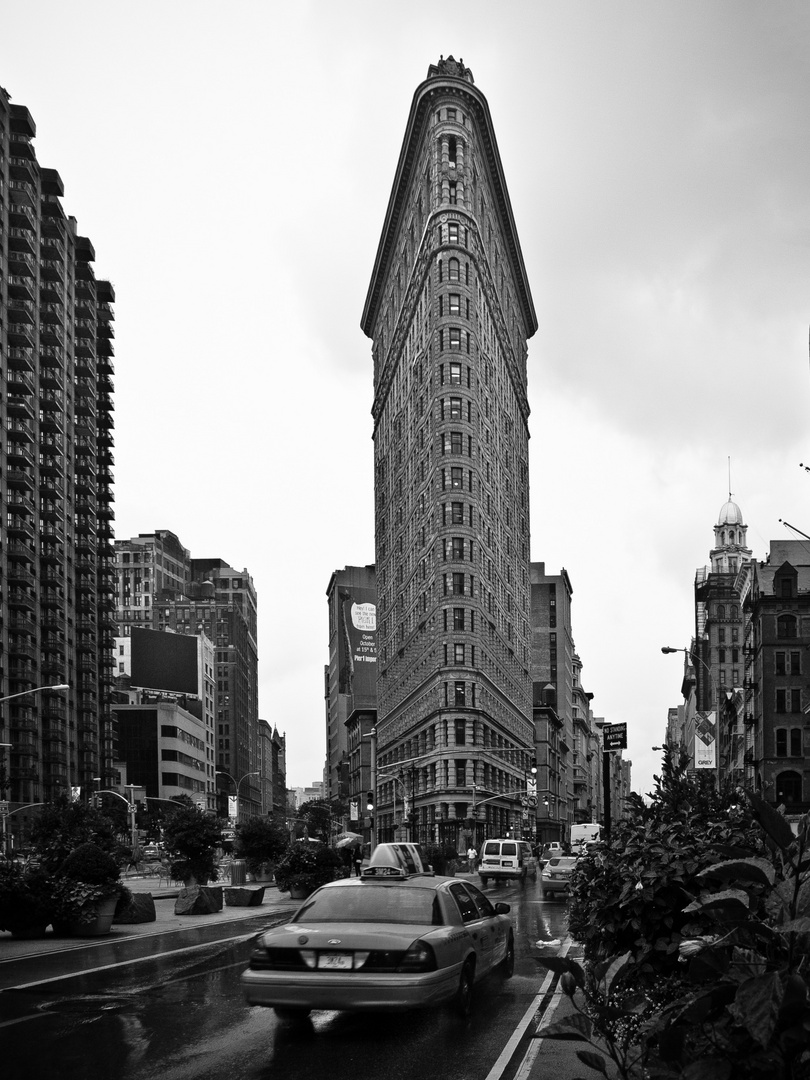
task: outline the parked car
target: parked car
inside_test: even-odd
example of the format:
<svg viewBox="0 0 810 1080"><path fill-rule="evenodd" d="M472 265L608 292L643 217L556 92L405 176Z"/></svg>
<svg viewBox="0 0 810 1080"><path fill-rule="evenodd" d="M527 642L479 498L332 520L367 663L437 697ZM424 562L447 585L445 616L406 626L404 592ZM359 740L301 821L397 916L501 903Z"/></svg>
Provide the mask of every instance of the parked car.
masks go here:
<svg viewBox="0 0 810 1080"><path fill-rule="evenodd" d="M491 879L496 882L503 880L517 880L523 886L528 876L537 877L538 863L528 842L512 839L490 839L485 841L482 847L478 871L483 887Z"/></svg>
<svg viewBox="0 0 810 1080"><path fill-rule="evenodd" d="M273 1007L278 1015L289 1018L304 1017L313 1009L365 1011L393 1011L452 1003L464 1016L469 1014L474 986L496 968L508 979L514 969L514 934L507 904L493 903L472 883L401 866L401 852L386 852L387 845L379 845L360 878L345 878L320 887L299 907L288 924L270 929L258 938L247 969L241 976L241 986L249 1004Z"/></svg>
<svg viewBox="0 0 810 1080"><path fill-rule="evenodd" d="M570 891L570 879L578 861L577 857L572 855L553 855L548 861L542 872L541 881L543 893L547 895L554 895L558 894L566 897Z"/></svg>

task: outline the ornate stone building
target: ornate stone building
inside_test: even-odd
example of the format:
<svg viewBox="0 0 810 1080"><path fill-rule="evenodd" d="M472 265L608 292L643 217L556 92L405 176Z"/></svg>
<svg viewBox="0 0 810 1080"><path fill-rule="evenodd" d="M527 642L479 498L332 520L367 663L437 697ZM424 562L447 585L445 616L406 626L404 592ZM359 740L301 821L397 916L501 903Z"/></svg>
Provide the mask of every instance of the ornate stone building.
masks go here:
<svg viewBox="0 0 810 1080"><path fill-rule="evenodd" d="M530 666L527 345L537 323L488 104L464 63L449 57L432 66L414 96L362 318L362 329L373 340L376 565L378 601L377 839L391 839L395 830L395 806L403 809L411 836L457 843L519 828L521 801L534 752Z"/></svg>

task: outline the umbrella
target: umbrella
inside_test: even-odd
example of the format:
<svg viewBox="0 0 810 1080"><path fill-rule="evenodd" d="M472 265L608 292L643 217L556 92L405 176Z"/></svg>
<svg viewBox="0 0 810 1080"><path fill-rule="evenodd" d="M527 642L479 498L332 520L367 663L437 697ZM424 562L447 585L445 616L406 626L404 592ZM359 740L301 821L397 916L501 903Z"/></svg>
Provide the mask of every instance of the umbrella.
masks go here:
<svg viewBox="0 0 810 1080"><path fill-rule="evenodd" d="M336 839L335 847L339 849L362 846L363 840L362 836L358 834L350 832L346 832L339 835Z"/></svg>

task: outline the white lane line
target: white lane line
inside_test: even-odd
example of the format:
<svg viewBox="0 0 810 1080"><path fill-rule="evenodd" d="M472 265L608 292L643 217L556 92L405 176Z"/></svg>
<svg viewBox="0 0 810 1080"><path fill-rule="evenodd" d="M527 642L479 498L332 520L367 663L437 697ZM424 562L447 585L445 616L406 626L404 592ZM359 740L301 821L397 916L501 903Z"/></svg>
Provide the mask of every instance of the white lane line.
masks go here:
<svg viewBox="0 0 810 1080"><path fill-rule="evenodd" d="M155 953L93 968L85 968L79 971L64 974L4 988L3 992L14 990L23 990L86 975L94 974L147 961L154 961L163 957L174 957L178 955L226 943L239 943L253 939L257 934L251 933L244 935L202 943L178 949L173 949L164 953Z"/></svg>
<svg viewBox="0 0 810 1080"><path fill-rule="evenodd" d="M1 1022L0 1023L0 1028L5 1028L24 1022L35 1019L40 1019L44 1018L46 1014L43 1011L38 1013L25 1015L17 1018Z"/></svg>
<svg viewBox="0 0 810 1080"><path fill-rule="evenodd" d="M542 1038L533 1038L515 1075L514 1080L528 1080L535 1061L540 1051L543 1040ZM549 1024L562 999L563 994L558 985L551 1000L539 1021L536 1030L538 1031ZM558 955L565 956L573 942L572 939L568 938L561 949Z"/></svg>
<svg viewBox="0 0 810 1080"><path fill-rule="evenodd" d="M534 999L517 1026L485 1080L499 1080L513 1056L518 1044L535 1017L538 1009L547 993L554 978L554 973L549 971ZM557 955L564 956L573 943L573 939L568 937ZM541 1040L533 1040L534 1043ZM524 1069L522 1063L520 1069Z"/></svg>

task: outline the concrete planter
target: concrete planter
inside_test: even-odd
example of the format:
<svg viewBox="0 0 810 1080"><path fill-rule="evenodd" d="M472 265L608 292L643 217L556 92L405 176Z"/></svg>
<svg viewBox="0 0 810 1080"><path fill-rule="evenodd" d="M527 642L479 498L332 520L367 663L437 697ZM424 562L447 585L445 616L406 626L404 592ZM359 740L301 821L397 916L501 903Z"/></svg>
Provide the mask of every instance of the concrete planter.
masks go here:
<svg viewBox="0 0 810 1080"><path fill-rule="evenodd" d="M240 907L255 906L259 906L263 901L265 891L264 887L225 887L224 892L225 906L235 906Z"/></svg>
<svg viewBox="0 0 810 1080"><path fill-rule="evenodd" d="M84 937L102 936L110 933L118 897L99 901L95 908L95 915L92 921L88 922L76 921L71 921L69 925L71 934L75 936Z"/></svg>

